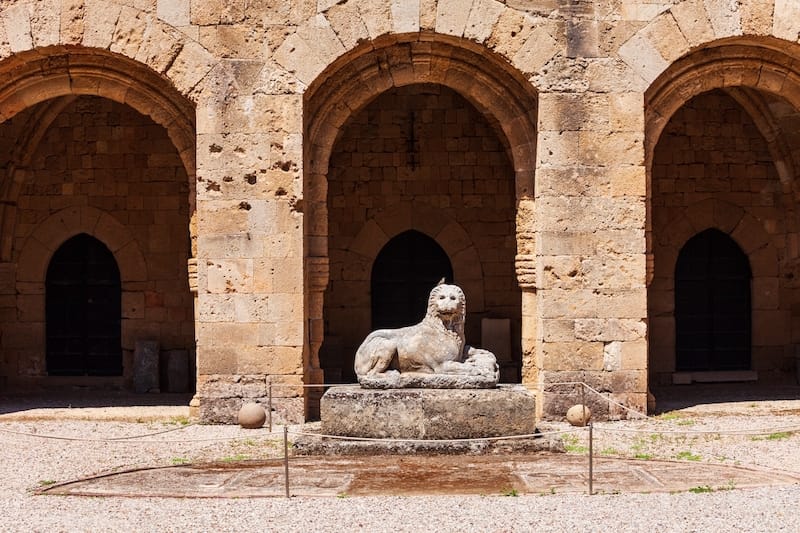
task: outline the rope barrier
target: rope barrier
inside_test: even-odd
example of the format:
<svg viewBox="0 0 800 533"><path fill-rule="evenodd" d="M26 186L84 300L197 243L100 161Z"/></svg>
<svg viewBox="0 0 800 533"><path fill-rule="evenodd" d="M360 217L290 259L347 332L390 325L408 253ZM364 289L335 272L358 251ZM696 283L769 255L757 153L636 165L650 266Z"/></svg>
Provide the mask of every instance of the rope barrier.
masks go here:
<svg viewBox="0 0 800 533"><path fill-rule="evenodd" d="M754 436L767 435L781 433L795 433L800 432L800 426L791 426L787 427L766 429L751 429L724 431L716 430L658 430L656 432L662 435L709 435L732 436ZM595 425L595 430L604 431L614 433L645 433L650 434L654 433L654 429L615 428Z"/></svg>
<svg viewBox="0 0 800 533"><path fill-rule="evenodd" d="M44 434L16 431L4 428L0 428L0 432L33 437L62 440L74 441L93 442L107 442L132 440L154 436L183 430L196 425L196 423L192 423L177 428L173 428L161 431L131 436L121 437L116 437L104 439L90 439L82 437L73 437L59 436Z"/></svg>
<svg viewBox="0 0 800 533"><path fill-rule="evenodd" d="M227 437L220 437L196 439L149 440L138 440L146 437L153 436L180 430L186 428L176 428L171 430L149 434L126 437L115 437L103 439L95 439L83 437L71 437L47 434L43 434L17 431L5 428L0 428L0 432L17 435L52 440L57 440L81 442L108 443L156 444L181 443L190 443L232 441L256 438L265 438L274 435L278 435L278 432L271 432L254 435L252 434Z"/></svg>
<svg viewBox="0 0 800 533"><path fill-rule="evenodd" d="M53 435L17 431L0 427L0 432L22 436L52 440L58 440L78 442L142 444L171 444L233 441L256 438L279 437L281 432L273 431L264 433L232 436L195 439L169 439L143 440L147 437L177 431L185 428L178 428L166 431L140 435L99 439ZM558 430L516 435L489 437L441 439L400 439L344 436L300 431L288 431L289 435L322 438L336 440L394 443L483 442L549 437L582 432L587 430L588 426L565 430ZM594 431L614 433L649 434L657 433L663 436L709 435L728 436L765 436L782 433L800 433L800 426L791 426L738 430L699 430L619 428L594 424Z"/></svg>
<svg viewBox="0 0 800 533"><path fill-rule="evenodd" d="M70 437L17 431L0 427L0 432L38 438L85 442L137 442L148 444L233 441L252 437L255 435L197 439L169 440L143 440L154 436L184 430L197 424L193 423L177 428L131 436L96 439L81 437ZM660 429L656 431L663 435L726 435L730 436L745 435L757 436L778 433L791 433L800 432L800 425L767 429L746 429L734 430ZM563 381L536 385L526 384L514 384L542 393L548 388L556 386L568 386L573 385L582 387L581 397L586 390L602 399L623 409L641 419L660 424L666 422L656 417L649 416L614 400L582 381ZM469 439L445 439L444 442L456 442L506 440L561 435L586 430L584 427L571 430L543 432L523 435L514 435ZM257 436L268 437L279 434L272 431L272 387L292 388L296 387L309 388L348 386L355 386L359 384L282 384L269 382L269 405L267 411L269 423L269 432ZM295 435L344 440L354 440L396 442L437 442L429 439L387 439L352 437L303 432L290 432ZM594 429L601 431L625 433L653 433L654 429L616 428L605 425L595 425Z"/></svg>

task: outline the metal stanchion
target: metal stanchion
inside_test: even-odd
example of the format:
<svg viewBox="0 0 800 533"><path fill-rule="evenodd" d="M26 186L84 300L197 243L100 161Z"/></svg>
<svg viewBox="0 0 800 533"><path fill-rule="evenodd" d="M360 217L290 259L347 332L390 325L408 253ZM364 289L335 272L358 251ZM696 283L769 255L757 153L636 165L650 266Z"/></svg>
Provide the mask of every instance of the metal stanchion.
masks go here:
<svg viewBox="0 0 800 533"><path fill-rule="evenodd" d="M578 386L580 386L581 400L581 406L582 404L585 408L585 393L586 389L583 383L582 383Z"/></svg>
<svg viewBox="0 0 800 533"><path fill-rule="evenodd" d="M272 382L270 382L268 388L268 407L267 411L268 419L268 424L269 432L272 432Z"/></svg>
<svg viewBox="0 0 800 533"><path fill-rule="evenodd" d="M593 495L593 423L590 422L588 425L589 431L589 477L588 481L589 487L589 495Z"/></svg>
<svg viewBox="0 0 800 533"><path fill-rule="evenodd" d="M288 498L290 497L289 481L289 469L288 446L288 426L284 425L284 460L285 482L285 497Z"/></svg>

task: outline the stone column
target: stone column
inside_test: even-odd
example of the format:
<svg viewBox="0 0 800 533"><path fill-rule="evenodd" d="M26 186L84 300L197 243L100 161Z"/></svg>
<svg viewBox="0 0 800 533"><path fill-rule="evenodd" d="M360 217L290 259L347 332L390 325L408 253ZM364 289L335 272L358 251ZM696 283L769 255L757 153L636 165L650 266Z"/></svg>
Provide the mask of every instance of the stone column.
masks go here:
<svg viewBox="0 0 800 533"><path fill-rule="evenodd" d="M538 352L537 348L540 344L537 334L537 323L538 319L537 306L537 293L535 281L535 255L518 255L516 261L517 279L522 290L521 307L521 316L522 320L521 329L522 352L521 371L522 383L532 390L537 390L539 386L539 372L542 363L537 357ZM537 418L541 416L541 402L536 402Z"/></svg>
<svg viewBox="0 0 800 533"><path fill-rule="evenodd" d="M197 108L197 267L198 273L197 322L198 377L197 392L200 416L203 421L234 423L241 404L251 401L267 404L268 383L272 383L274 419L298 422L304 419L303 375L304 371L305 330L303 280L303 204L300 177L302 166L302 96L276 88L274 94L267 94L251 74L267 67L259 60L222 61L209 76Z"/></svg>
<svg viewBox="0 0 800 533"><path fill-rule="evenodd" d="M307 349L305 369L306 384L324 384L324 374L320 364L319 354L324 338L324 324L323 317L324 295L329 279L329 257L310 256L306 258L306 282L307 292L306 305ZM319 388L306 388L306 416L314 418L319 415L319 401L324 391L321 387Z"/></svg>
<svg viewBox="0 0 800 533"><path fill-rule="evenodd" d="M627 416L615 402L640 411L646 408L647 377L646 354L647 309L645 235L645 180L643 145L643 94L604 85L614 80L592 79L582 93L544 93L540 95L539 165L536 176L536 259L538 311L541 326L538 377L543 389L543 417L562 418L569 406L581 402L581 387L565 383L584 382L600 393L587 392L585 398L598 417Z"/></svg>

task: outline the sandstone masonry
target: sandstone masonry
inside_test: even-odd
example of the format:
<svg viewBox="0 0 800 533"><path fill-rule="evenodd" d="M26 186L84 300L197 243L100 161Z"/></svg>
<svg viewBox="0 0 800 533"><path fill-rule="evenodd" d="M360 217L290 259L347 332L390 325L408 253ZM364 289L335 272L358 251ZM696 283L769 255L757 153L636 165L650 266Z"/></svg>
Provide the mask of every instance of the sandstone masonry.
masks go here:
<svg viewBox="0 0 800 533"><path fill-rule="evenodd" d="M0 0L0 390L63 386L131 387L133 349L137 340L157 340L162 351L186 350L196 354L196 408L205 421L233 422L243 401L273 402L276 416L295 422L316 415L322 382L347 381L355 347L371 328L374 260L396 237L413 230L440 246L470 303L466 341L481 345L482 319L508 320L510 336L503 375L536 391L538 416L560 417L577 399L575 382L585 382L601 393L588 401L598 416L626 416L622 406L644 411L649 389L682 380L743 378L774 384L793 380L800 327L800 245L796 212L800 97L800 10L788 0L563 1L549 0L290 0L271 2L172 0ZM92 377L92 345L106 333L91 330L58 356L78 363L71 375L52 375L56 318L48 314L47 280L52 258L72 237L85 233L109 249L119 270L121 375ZM748 314L732 318L746 343L728 347L715 318L729 315L713 304L677 317L676 287L685 281L675 270L688 242L709 229L736 247L752 275L735 290L749 291ZM712 268L705 286L724 287L724 277ZM684 329L686 315L705 325L697 331ZM735 365L725 363L731 349L747 357Z"/></svg>

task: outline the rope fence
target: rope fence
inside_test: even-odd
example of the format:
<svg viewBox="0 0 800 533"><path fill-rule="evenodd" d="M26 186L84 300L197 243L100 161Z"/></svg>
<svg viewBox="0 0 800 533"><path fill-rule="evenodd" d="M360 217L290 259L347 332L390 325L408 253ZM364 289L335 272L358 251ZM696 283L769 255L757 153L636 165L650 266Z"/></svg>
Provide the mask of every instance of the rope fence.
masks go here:
<svg viewBox="0 0 800 533"><path fill-rule="evenodd" d="M282 434L285 496L290 497L290 437L309 437L339 441L354 441L389 444L481 443L563 436L573 434L588 433L587 467L587 490L590 495L594 494L595 431L634 434L654 434L654 428L644 429L615 427L611 423L589 424L568 429L525 434L475 438L438 439L357 437L325 434L300 430L291 430L285 422L281 431L273 431L273 387L309 388L334 387L341 384L315 384L307 385L269 384L268 391L267 419L268 425L267 432L259 432L254 435L250 429L247 435L208 438L164 439L151 439L156 436L180 432L199 424L194 423L159 431L121 437L99 438L76 437L19 431L0 427L0 432L34 438L96 443L141 444L168 444L236 441L255 437L278 440ZM770 428L719 430L708 430L665 428L657 430L660 436L714 435L721 436L768 436L774 434L791 434L800 432L800 425ZM581 388L579 393L581 404L586 405L586 394L591 394L616 404L637 418L659 424L668 423L665 420L647 415L613 400L601 392L583 382L559 382L536 387L538 391L550 386L575 386Z"/></svg>

